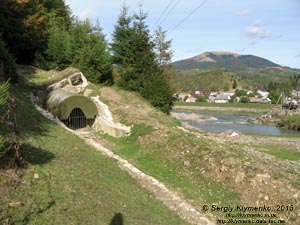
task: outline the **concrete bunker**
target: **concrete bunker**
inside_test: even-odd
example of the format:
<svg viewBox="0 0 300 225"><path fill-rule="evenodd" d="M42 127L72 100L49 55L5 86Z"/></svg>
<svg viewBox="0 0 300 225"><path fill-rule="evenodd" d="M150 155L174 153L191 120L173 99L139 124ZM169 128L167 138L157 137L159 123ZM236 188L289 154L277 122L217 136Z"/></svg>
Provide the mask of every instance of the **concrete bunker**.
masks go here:
<svg viewBox="0 0 300 225"><path fill-rule="evenodd" d="M79 94L69 92L65 90L61 89L55 89L48 94L46 105L48 111L50 112L60 120L68 127L72 129L78 129L93 125L98 114L97 108L94 102L89 98Z"/></svg>

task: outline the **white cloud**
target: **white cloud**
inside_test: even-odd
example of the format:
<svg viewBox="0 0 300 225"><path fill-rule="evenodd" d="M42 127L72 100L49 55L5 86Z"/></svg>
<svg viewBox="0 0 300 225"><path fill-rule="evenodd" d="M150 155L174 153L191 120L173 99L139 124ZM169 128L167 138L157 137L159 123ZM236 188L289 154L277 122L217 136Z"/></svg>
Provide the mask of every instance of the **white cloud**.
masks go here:
<svg viewBox="0 0 300 225"><path fill-rule="evenodd" d="M82 20L89 19L92 17L93 9L91 8L87 8L85 9L79 13L78 17Z"/></svg>
<svg viewBox="0 0 300 225"><path fill-rule="evenodd" d="M299 58L300 58L300 54L299 54L294 57Z"/></svg>
<svg viewBox="0 0 300 225"><path fill-rule="evenodd" d="M242 10L238 12L237 13L238 16L249 16L250 14L250 10L249 9L245 9L243 10Z"/></svg>
<svg viewBox="0 0 300 225"><path fill-rule="evenodd" d="M247 37L251 38L252 39L262 39L271 38L272 36L272 32L266 28L265 28L264 24L260 21L255 22L252 26L248 27L247 31L246 32Z"/></svg>

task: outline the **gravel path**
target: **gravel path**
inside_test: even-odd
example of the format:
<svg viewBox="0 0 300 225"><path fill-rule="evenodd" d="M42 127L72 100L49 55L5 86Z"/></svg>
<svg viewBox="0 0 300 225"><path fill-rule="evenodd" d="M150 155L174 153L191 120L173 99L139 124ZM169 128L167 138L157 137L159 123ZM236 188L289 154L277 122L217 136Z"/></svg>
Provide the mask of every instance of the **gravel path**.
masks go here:
<svg viewBox="0 0 300 225"><path fill-rule="evenodd" d="M102 146L98 141L93 139L89 131L80 130L76 131L71 130L65 126L59 120L55 118L48 112L44 110L38 106L36 106L37 109L43 116L67 129L68 131L72 132L81 138L89 145L93 147L100 152L105 155L116 160L120 168L125 171L138 181L139 184L154 195L158 200L162 201L164 205L191 224L194 225L212 225L216 224L212 222L189 204L175 192L168 189L164 184L160 182L156 179L144 173L135 167L126 160L119 156L115 154L110 150Z"/></svg>

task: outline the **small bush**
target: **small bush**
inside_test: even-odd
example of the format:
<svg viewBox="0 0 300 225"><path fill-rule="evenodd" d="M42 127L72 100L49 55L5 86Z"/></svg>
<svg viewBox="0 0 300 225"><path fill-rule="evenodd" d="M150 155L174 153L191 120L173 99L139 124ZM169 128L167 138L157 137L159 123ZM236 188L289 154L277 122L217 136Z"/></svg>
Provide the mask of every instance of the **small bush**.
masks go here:
<svg viewBox="0 0 300 225"><path fill-rule="evenodd" d="M197 96L196 102L206 102L207 100L205 96L199 96L198 98Z"/></svg>
<svg viewBox="0 0 300 225"><path fill-rule="evenodd" d="M243 103L249 103L250 101L250 99L249 98L244 96L243 98L242 96L240 102Z"/></svg>

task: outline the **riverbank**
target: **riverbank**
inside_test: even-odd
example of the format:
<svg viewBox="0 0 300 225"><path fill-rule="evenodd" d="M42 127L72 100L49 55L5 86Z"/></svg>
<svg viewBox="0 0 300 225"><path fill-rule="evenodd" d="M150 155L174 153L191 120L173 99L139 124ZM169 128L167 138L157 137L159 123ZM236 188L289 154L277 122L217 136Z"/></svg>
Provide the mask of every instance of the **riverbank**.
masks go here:
<svg viewBox="0 0 300 225"><path fill-rule="evenodd" d="M215 117L209 116L205 116L194 113L178 112L176 112L172 111L170 115L178 120L192 120L196 122L202 122L212 120L217 120L217 118Z"/></svg>
<svg viewBox="0 0 300 225"><path fill-rule="evenodd" d="M283 109L280 107L275 107L266 114L255 118L248 121L255 124L264 124L273 125L278 127L287 129L292 130L300 131L300 111L298 110L291 110Z"/></svg>
<svg viewBox="0 0 300 225"><path fill-rule="evenodd" d="M171 116L172 116L181 122L183 126L189 129L193 128L199 130L214 133L221 133L230 130L236 131L244 134L265 135L279 136L294 135L300 134L299 132L281 128L277 126L259 123L255 124L248 121L256 120L256 117L252 117L248 115L224 114L216 112L210 113L212 112L201 111L197 112L181 111L179 112L172 112Z"/></svg>
<svg viewBox="0 0 300 225"><path fill-rule="evenodd" d="M224 106L226 107L220 106L210 106L190 105L176 105L173 107L173 111L188 111L195 112L200 111L211 112L215 112L225 114L229 114L248 115L252 115L259 116L264 114L268 112L270 110L266 108L258 108L238 107L234 107Z"/></svg>

